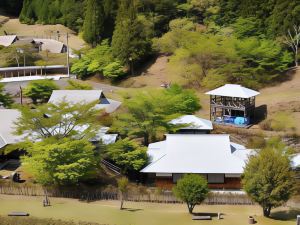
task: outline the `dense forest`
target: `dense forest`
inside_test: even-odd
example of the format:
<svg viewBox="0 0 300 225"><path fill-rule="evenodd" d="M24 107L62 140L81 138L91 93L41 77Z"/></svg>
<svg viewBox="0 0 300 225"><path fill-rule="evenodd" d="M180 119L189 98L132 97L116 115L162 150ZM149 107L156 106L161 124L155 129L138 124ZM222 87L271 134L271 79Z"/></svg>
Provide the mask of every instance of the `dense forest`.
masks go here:
<svg viewBox="0 0 300 225"><path fill-rule="evenodd" d="M212 87L228 82L241 83L250 86L262 85L271 82L282 74L297 61L298 57L285 42L285 37L290 29L293 36L294 26L300 25L300 0L269 0L265 1L255 0L83 0L3 0L0 6L15 14L19 12L19 18L21 22L31 24L35 23L50 24L61 23L81 34L84 40L94 48L82 50L82 57L73 64L72 71L78 74L83 78L95 73L114 79L121 77L129 71L147 61L148 57L157 53L170 54L169 66L170 70L187 79L185 84Z"/></svg>

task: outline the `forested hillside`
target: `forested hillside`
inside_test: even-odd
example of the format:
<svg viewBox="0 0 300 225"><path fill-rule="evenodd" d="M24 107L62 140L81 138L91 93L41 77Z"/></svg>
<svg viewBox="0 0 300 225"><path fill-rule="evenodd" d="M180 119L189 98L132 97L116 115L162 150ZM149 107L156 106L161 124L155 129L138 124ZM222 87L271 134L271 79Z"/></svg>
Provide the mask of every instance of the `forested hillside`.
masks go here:
<svg viewBox="0 0 300 225"><path fill-rule="evenodd" d="M4 0L0 4L9 11L18 9L22 5L19 18L21 22L30 24L37 23L52 24L61 23L82 34L83 39L91 45L92 49L86 49L81 52L83 56L73 64L72 71L83 78L95 73L108 78L115 79L123 76L127 73L134 73L134 69L148 61L148 57L157 53L170 54L170 60L168 64L169 71L185 78L187 85L205 86L211 88L227 82L241 83L251 87L259 87L271 82L278 78L283 76L284 72L298 61L298 57L286 43L285 36L291 31L292 40L295 36L294 27L299 31L300 19L300 0L270 0L266 1L254 0L83 0Z"/></svg>

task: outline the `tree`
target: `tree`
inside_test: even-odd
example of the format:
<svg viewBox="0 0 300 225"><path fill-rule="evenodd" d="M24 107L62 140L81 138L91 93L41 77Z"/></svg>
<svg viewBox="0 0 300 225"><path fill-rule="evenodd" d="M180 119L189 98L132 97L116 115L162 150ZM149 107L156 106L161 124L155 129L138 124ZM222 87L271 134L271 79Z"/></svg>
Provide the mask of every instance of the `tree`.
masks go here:
<svg viewBox="0 0 300 225"><path fill-rule="evenodd" d="M117 180L118 187L120 194L120 210L124 209L123 208L124 200L125 200L125 196L128 190L128 184L129 182L127 178L125 177L123 177Z"/></svg>
<svg viewBox="0 0 300 225"><path fill-rule="evenodd" d="M263 214L268 217L271 213L271 209L282 205L293 195L295 179L294 181L294 175L292 171L287 147L281 142L276 139L272 139L267 142L267 146L255 155L251 156L245 168L242 180L243 187L249 196L263 208Z"/></svg>
<svg viewBox="0 0 300 225"><path fill-rule="evenodd" d="M73 139L91 138L99 128L97 121L97 117L100 111L95 108L96 102L88 103L81 103L73 104L66 102L61 102L55 105L50 103L38 106L33 111L30 107L26 106L20 108L21 116L16 123L16 132L19 134L24 134L34 140L38 140L51 137L59 140L63 138L75 138Z"/></svg>
<svg viewBox="0 0 300 225"><path fill-rule="evenodd" d="M4 89L4 85L0 83L0 108L3 107L9 107L13 104L13 100L10 94L9 93L5 93Z"/></svg>
<svg viewBox="0 0 300 225"><path fill-rule="evenodd" d="M21 159L23 164L28 172L33 175L36 181L42 184L51 184L64 185L75 184L89 177L92 173L97 163L93 150L94 150L94 146L86 139L76 140L65 138L59 140L50 138L33 144L25 150L29 153Z"/></svg>
<svg viewBox="0 0 300 225"><path fill-rule="evenodd" d="M51 95L53 90L57 90L60 88L51 80L35 80L37 81L33 81L29 82L29 83L24 90L24 95L27 97L31 98L34 104L38 103L39 102L47 102L49 99Z"/></svg>
<svg viewBox="0 0 300 225"><path fill-rule="evenodd" d="M182 178L178 180L176 185L173 189L173 191L176 196L176 197L180 199L186 203L190 214L191 213L192 213L194 208L197 204L201 204L201 202L203 202L207 196L209 192L207 182L201 175L193 174L186 174Z"/></svg>
<svg viewBox="0 0 300 225"><path fill-rule="evenodd" d="M295 24L293 28L294 30L294 34L289 30L288 29L288 34L289 35L285 36L285 41L284 41L292 50L294 54L294 61L296 68L298 65L298 50L300 42L300 26L297 27Z"/></svg>
<svg viewBox="0 0 300 225"><path fill-rule="evenodd" d="M116 78L120 76L124 75L123 67L118 60L113 57L111 49L109 45L109 41L106 39L94 48L87 51L86 52L81 59L75 61L71 68L72 73L78 74L80 78L86 78L88 75L97 73L105 77L110 78Z"/></svg>
<svg viewBox="0 0 300 225"><path fill-rule="evenodd" d="M177 117L182 114L190 114L196 111L200 108L199 100L195 94L191 91L185 90L176 85L167 90L163 90L149 93L139 93L131 99L125 99L124 105L127 110L127 112L117 115L112 129L116 129L121 135L139 137L143 138L143 144L147 146L150 141L155 141L159 135L163 135L165 132L172 131L179 128L169 123L169 121Z"/></svg>
<svg viewBox="0 0 300 225"><path fill-rule="evenodd" d="M130 140L127 138L120 140L113 144L107 146L107 148L105 152L105 157L112 161L118 166L122 168L123 172L127 173L129 171L138 171L147 164L148 160L147 153L146 154L147 149L145 147L141 147L138 143L133 140Z"/></svg>
<svg viewBox="0 0 300 225"><path fill-rule="evenodd" d="M94 88L89 84L73 80L68 80L68 84L70 84L65 88L68 90L91 90Z"/></svg>
<svg viewBox="0 0 300 225"><path fill-rule="evenodd" d="M143 27L142 23L138 20L137 15L137 11L136 6L134 0L120 0L119 6L115 28L112 39L112 50L113 56L120 60L122 64L129 65L131 68L134 63L140 60L148 54L149 54L150 50L149 40L144 36L143 31Z"/></svg>
<svg viewBox="0 0 300 225"><path fill-rule="evenodd" d="M105 18L102 2L101 0L86 0L86 8L84 21L83 26L83 39L89 43L93 44L94 46L100 41L101 37L101 33L102 33L104 28L103 26Z"/></svg>

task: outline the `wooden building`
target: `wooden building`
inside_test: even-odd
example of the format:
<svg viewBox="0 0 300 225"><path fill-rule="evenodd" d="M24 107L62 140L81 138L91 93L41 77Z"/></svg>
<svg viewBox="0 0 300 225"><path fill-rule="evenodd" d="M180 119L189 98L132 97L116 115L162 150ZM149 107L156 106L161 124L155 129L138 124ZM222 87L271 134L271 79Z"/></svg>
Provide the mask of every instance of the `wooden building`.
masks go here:
<svg viewBox="0 0 300 225"><path fill-rule="evenodd" d="M243 146L230 141L229 135L217 134L167 134L165 141L158 142L150 144L147 151L151 163L140 172L146 174L148 184L156 186L165 189L171 189L174 184L185 174L197 174L206 178L210 189L241 189L241 177L249 155L253 152L247 149Z"/></svg>
<svg viewBox="0 0 300 225"><path fill-rule="evenodd" d="M211 91L210 91L205 94L210 95L210 118L212 122L220 124L226 124L238 126L248 126L253 121L255 108L255 97L260 94L259 92L246 88L240 85L232 84L227 84L223 86Z"/></svg>

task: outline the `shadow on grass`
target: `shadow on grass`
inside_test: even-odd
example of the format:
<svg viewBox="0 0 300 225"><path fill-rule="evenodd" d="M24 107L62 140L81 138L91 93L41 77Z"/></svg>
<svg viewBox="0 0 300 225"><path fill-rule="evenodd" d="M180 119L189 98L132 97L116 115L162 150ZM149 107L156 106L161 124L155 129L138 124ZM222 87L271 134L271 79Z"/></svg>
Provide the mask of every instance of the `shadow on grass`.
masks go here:
<svg viewBox="0 0 300 225"><path fill-rule="evenodd" d="M300 215L300 209L291 209L289 210L279 211L271 213L270 219L271 218L277 220L285 221L294 220L297 218L297 215Z"/></svg>
<svg viewBox="0 0 300 225"><path fill-rule="evenodd" d="M143 209L129 208L123 208L122 210L124 211L135 212L139 211L143 211Z"/></svg>
<svg viewBox="0 0 300 225"><path fill-rule="evenodd" d="M208 213L202 212L200 213L192 213L193 216L211 216L213 218L214 217L218 217L218 213ZM219 215L223 216L226 214L222 213Z"/></svg>

